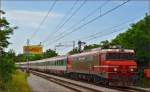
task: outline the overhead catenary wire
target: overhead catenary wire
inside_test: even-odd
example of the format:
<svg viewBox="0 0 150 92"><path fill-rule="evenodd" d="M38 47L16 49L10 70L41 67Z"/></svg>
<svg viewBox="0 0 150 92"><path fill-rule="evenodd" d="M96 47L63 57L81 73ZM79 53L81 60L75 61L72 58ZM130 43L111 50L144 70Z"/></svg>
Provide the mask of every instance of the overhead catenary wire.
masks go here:
<svg viewBox="0 0 150 92"><path fill-rule="evenodd" d="M77 2L80 0L76 0L72 6L62 19L61 22L57 25L55 29L57 29L55 30L48 35L42 42L43 44L45 42L53 36L51 35L53 35L58 32L56 30L62 25L63 21L65 21L65 20L73 10L77 4Z"/></svg>
<svg viewBox="0 0 150 92"><path fill-rule="evenodd" d="M40 29L43 24L46 20L49 15L53 9L55 5L57 0L54 0L54 1L49 9L47 13L42 20L33 33L30 38L30 40L35 36Z"/></svg>
<svg viewBox="0 0 150 92"><path fill-rule="evenodd" d="M99 36L97 36L83 41L88 41L89 42L98 38L99 38L110 35L111 34L122 31L126 29L127 28L123 27L121 28L117 29L119 30L114 29L113 31L102 34ZM65 49L66 49L66 48L65 47Z"/></svg>
<svg viewBox="0 0 150 92"><path fill-rule="evenodd" d="M84 0L80 6L75 10L67 20L65 20L65 22L60 26L58 28L55 32L55 33L59 31L61 30L59 29L62 29L65 24L69 22L74 15L83 7L87 0ZM44 42L49 39L49 38L45 40L44 41ZM52 36L51 34L50 36Z"/></svg>
<svg viewBox="0 0 150 92"><path fill-rule="evenodd" d="M115 31L117 27L117 28L126 25L126 24L129 25L129 22L135 21L137 19L141 18L141 16L140 17L138 16L138 17L133 18L129 20L124 21L118 24L108 28L106 28L100 31L100 32L97 32L90 35L89 36L81 37L81 38L79 38L73 41L79 41L80 40L88 41L88 40L96 37L102 34L106 34L107 33ZM66 41L61 43L69 43L72 42L71 40L70 41ZM107 30L109 30L108 32ZM101 37L101 36L100 36ZM84 39L85 39L85 40Z"/></svg>
<svg viewBox="0 0 150 92"><path fill-rule="evenodd" d="M118 29L113 29L113 30L99 35L93 37L89 39L84 40L87 41L88 41L88 42L97 38L100 38L105 36L108 35L118 32L119 32L126 29L126 27L122 27L120 28L117 30Z"/></svg>
<svg viewBox="0 0 150 92"><path fill-rule="evenodd" d="M64 35L53 41L53 43L50 43L53 44L57 42L61 39L70 34L77 31L83 27L89 24L102 17L117 9L122 6L129 2L131 0L128 0L122 3L123 4L118 5L115 7L111 9L100 15L99 15L96 17L83 24L76 28L71 31L72 32L67 33ZM45 45L48 46L49 44Z"/></svg>
<svg viewBox="0 0 150 92"><path fill-rule="evenodd" d="M84 37L78 39L78 40L83 39L89 39L91 37L95 37L93 36L98 35L102 33L108 31L106 30L111 30L118 27L123 26L128 23L132 21L136 21L134 20L139 19L139 17L138 17L131 19L118 24L119 25L116 25L112 27L110 27L100 31L101 32L97 32L91 35Z"/></svg>
<svg viewBox="0 0 150 92"><path fill-rule="evenodd" d="M84 21L91 16L96 12L98 11L106 5L110 0L108 0L105 2L97 8L93 10L93 11L88 14L86 14L88 15L84 17L79 21L67 29L65 30L70 30L74 28L78 25L82 23ZM54 38L56 38L60 36L65 34L66 33L61 33ZM48 39L47 40L48 42Z"/></svg>
<svg viewBox="0 0 150 92"><path fill-rule="evenodd" d="M107 5L110 0L106 0L106 1L95 9L91 12L87 14L88 15L84 17L79 21L67 29L65 30L70 30L80 24L88 18L98 11L102 8ZM69 43L73 41L66 41L64 41L68 43L69 42ZM56 36L58 37L62 35L61 33L60 35ZM49 40L48 38L47 41Z"/></svg>

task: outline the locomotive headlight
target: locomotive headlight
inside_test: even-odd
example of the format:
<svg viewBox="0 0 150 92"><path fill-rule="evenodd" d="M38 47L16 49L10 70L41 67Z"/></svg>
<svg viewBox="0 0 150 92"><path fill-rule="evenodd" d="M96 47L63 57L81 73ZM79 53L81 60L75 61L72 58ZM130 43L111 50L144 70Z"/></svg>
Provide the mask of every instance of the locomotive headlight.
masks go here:
<svg viewBox="0 0 150 92"><path fill-rule="evenodd" d="M129 70L132 72L135 70L132 68Z"/></svg>
<svg viewBox="0 0 150 92"><path fill-rule="evenodd" d="M117 68L114 68L115 73L117 70Z"/></svg>

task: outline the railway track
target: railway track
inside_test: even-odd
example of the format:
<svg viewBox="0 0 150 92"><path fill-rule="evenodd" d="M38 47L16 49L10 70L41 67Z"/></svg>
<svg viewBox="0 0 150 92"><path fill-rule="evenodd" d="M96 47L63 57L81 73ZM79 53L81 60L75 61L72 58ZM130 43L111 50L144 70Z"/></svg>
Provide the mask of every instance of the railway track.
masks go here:
<svg viewBox="0 0 150 92"><path fill-rule="evenodd" d="M140 89L135 88L123 87L114 87L108 86L98 85L88 84L84 82L78 83L79 81L72 80L64 78L63 78L56 76L43 73L35 71L30 71L31 73L35 75L43 78L47 80L57 84L63 86L76 92L150 92L150 91L148 91Z"/></svg>
<svg viewBox="0 0 150 92"><path fill-rule="evenodd" d="M70 89L77 92L101 92L101 91L90 88L88 88L84 86L79 85L63 80L59 79L55 77L48 76L45 74L39 72L31 71L31 73L38 76L48 80L55 83Z"/></svg>
<svg viewBox="0 0 150 92"><path fill-rule="evenodd" d="M43 78L47 80L55 83L65 87L74 91L79 92L119 92L121 91L106 88L102 87L97 87L99 86L84 83L82 84L78 83L78 81L73 81L75 80L67 81L71 79L69 79L61 78L57 76L50 75L43 73L35 71L30 71L31 73L38 76ZM89 85L91 86L86 86Z"/></svg>

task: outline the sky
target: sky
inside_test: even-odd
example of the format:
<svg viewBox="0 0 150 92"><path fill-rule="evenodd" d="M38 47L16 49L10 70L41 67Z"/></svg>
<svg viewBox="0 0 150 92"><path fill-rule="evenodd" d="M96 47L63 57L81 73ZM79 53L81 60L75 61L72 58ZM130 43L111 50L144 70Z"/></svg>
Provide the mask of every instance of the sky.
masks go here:
<svg viewBox="0 0 150 92"><path fill-rule="evenodd" d="M131 24L135 23L141 19L144 18L145 14L148 13L149 9L148 0L132 0L127 3L124 5L105 15L77 30L76 29L84 24L85 24L94 18L100 15L102 15L111 9L119 5L124 2L126 1L124 0L93 0L95 1L89 0L86 1L82 0L77 1L75 0L62 0L58 1L50 0L2 0L2 4L1 8L6 12L5 16L11 24L11 26L16 26L19 28L13 32L15 33L9 37L12 37L9 40L11 43L7 50L11 49L15 50L16 53L23 53L22 49L24 45L26 45L27 38L28 39L30 39L30 44L33 45L39 44L39 43L44 41L44 43L42 43L44 50L49 49L54 49L56 45L60 43L66 46L58 47L57 46L56 50L60 55L65 54L73 48L72 46L73 42L74 40L77 48L77 42L78 40L85 41L87 45L90 44L97 44L104 40L108 40L110 41L115 38L118 34L124 32L129 28ZM56 3L55 4L52 10L46 18L42 25L40 25L43 18L47 15L48 11L54 3ZM92 15L82 21L81 20L86 16L88 15L90 14ZM59 28L65 21L67 21L61 28L60 30L56 29ZM63 34L68 34L63 37L64 38L59 39L59 37L63 36ZM81 6L82 4L82 6L78 11L76 10ZM70 34L68 33L72 31L75 31ZM74 4L74 7L71 11L71 6L72 8ZM96 8L101 7L100 10ZM114 27L118 25L120 26L116 27ZM78 12L74 13L76 11Z"/></svg>

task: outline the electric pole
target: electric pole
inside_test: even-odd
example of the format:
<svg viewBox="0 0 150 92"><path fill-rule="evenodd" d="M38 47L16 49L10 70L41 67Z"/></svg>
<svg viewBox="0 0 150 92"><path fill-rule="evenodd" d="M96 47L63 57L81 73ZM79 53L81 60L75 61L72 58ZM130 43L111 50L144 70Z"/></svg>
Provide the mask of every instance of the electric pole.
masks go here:
<svg viewBox="0 0 150 92"><path fill-rule="evenodd" d="M26 56L27 68L27 73L29 73L29 52L30 54L29 47L29 42L30 42L28 38L27 40L27 47Z"/></svg>
<svg viewBox="0 0 150 92"><path fill-rule="evenodd" d="M75 41L73 41L73 51L75 48Z"/></svg>

